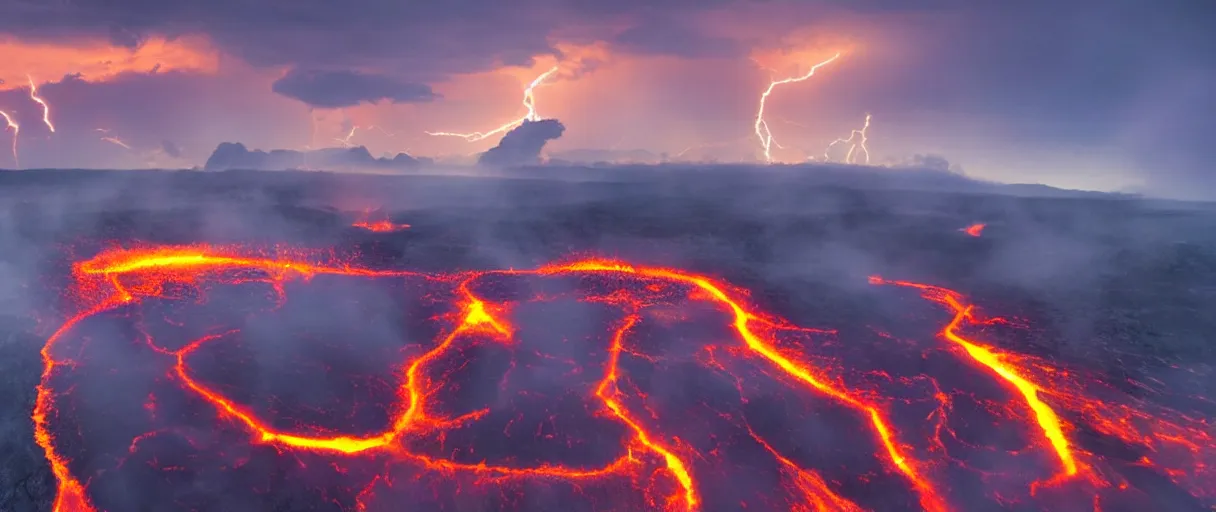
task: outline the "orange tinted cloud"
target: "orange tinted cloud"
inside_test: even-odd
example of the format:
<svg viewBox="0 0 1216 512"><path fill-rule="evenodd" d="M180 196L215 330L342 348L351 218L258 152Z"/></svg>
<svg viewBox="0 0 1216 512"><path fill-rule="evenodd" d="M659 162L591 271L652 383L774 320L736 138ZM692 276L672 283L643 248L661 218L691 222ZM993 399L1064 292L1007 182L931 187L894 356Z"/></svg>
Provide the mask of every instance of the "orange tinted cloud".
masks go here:
<svg viewBox="0 0 1216 512"><path fill-rule="evenodd" d="M87 81L104 81L123 72L184 71L215 73L219 66L219 55L204 38L192 37L169 39L154 36L135 48L120 47L100 40L64 42L25 42L10 38L0 38L0 75L2 89L26 87L26 74L35 76L42 80L56 81L64 75L79 73Z"/></svg>
<svg viewBox="0 0 1216 512"><path fill-rule="evenodd" d="M524 84L531 82L535 77L553 67L558 67L556 74L547 80L547 85L563 80L576 79L610 62L613 58L605 42L597 42L582 44L558 42L551 45L560 53L558 55L546 54L535 56L531 66L521 66L505 67L487 72L465 75L465 77L472 77L490 75L502 75L509 76Z"/></svg>
<svg viewBox="0 0 1216 512"><path fill-rule="evenodd" d="M537 113L541 118L560 117L569 109L563 97L570 89L580 87L590 74L614 61L615 57L609 51L606 43L598 42L580 44L560 42L552 44L560 55L543 54L535 56L528 66L506 66L483 72L456 75L434 87L443 97L433 104L416 106L432 115L423 115L427 122L426 131L455 132L487 131L519 117L528 111L521 103L523 91L533 80L556 66L557 70L533 90ZM439 153L453 153L460 154L493 146L501 136L494 136L472 146L465 139L431 138L425 142L427 147Z"/></svg>
<svg viewBox="0 0 1216 512"><path fill-rule="evenodd" d="M855 52L855 48L851 45L837 44L828 46L822 45L803 47L791 47L753 50L751 58L759 67L770 72L775 79L803 74L814 64L831 57L839 52L844 58Z"/></svg>
<svg viewBox="0 0 1216 512"><path fill-rule="evenodd" d="M552 46L562 54L554 60L553 65L559 66L559 77L574 78L593 71L600 66L608 64L612 59L607 43L599 42L588 44L556 43Z"/></svg>

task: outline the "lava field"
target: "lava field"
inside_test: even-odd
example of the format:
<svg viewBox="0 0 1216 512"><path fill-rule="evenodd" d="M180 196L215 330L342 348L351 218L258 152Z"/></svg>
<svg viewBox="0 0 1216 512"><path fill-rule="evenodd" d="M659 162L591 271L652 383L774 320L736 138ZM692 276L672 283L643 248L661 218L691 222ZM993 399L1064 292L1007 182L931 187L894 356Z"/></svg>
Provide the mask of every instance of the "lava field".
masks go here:
<svg viewBox="0 0 1216 512"><path fill-rule="evenodd" d="M39 323L27 329L36 346L3 345L13 364L31 361L23 421L29 437L6 439L4 447L29 446L33 464L11 455L0 509L70 512L160 510L470 511L475 510L697 511L1206 510L1216 504L1216 430L1212 423L1210 349L1171 345L1136 347L1131 340L1163 339L1161 322L1132 334L1111 335L1115 297L1140 306L1140 319L1179 317L1216 278L1211 247L1084 233L1093 209L1120 208L1127 227L1175 234L1210 217L1116 204L900 194L902 204L882 194L821 189L831 208L803 215L727 211L702 198L666 196L648 211L643 192L545 205L517 203L396 211L390 206L330 208L276 200L247 212L234 207L222 234L199 223L216 217L214 205L61 214L48 232L46 208L24 204L12 209L5 241L61 248L8 257L5 268L25 268L47 291L43 301L24 300ZM1005 260L1005 249L1028 246L1066 267L1043 275L1041 262ZM284 228L258 239L272 213ZM1168 280L1183 266L1189 292ZM1207 332L1205 324L1177 325L1174 332ZM1075 283L1101 287L1102 294L1082 295Z"/></svg>

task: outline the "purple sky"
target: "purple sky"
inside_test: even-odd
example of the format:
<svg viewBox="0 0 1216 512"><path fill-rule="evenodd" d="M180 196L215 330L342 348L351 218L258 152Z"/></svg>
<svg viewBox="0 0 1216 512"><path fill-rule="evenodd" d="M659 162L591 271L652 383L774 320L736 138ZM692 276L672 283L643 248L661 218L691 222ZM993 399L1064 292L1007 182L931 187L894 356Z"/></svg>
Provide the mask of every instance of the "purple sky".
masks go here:
<svg viewBox="0 0 1216 512"><path fill-rule="evenodd" d="M549 151L582 149L644 150L672 155L701 144L692 154L700 158L757 159L761 150L752 128L759 97L770 80L803 73L816 61L843 50L844 56L807 81L776 88L765 118L781 149L773 152L779 162L822 157L823 148L873 115L869 144L875 163L907 162L920 153L942 155L974 177L1102 190L1133 190L1174 197L1216 199L1215 136L1216 6L1196 0L1075 0L1071 2L980 0L663 0L442 0L409 2L401 0L0 0L0 108L20 123L20 166L128 167L153 165L175 167L199 165L220 141L239 141L260 149L333 146L354 127L350 143L367 145L375 154L402 151L427 157L482 152L496 142L429 136L426 131L485 131L523 115L522 86L555 64L561 71L535 93L539 115L559 118L568 129ZM33 75L50 106L56 134L43 124L41 106L30 99L26 75ZM14 167L11 155L0 153L0 167Z"/></svg>

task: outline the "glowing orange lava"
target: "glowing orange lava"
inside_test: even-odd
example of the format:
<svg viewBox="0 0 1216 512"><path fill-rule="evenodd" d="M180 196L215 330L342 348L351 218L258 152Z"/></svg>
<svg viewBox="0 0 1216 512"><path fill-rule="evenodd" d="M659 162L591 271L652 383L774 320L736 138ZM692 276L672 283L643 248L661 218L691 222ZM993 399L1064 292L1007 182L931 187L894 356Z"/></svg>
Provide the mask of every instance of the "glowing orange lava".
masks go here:
<svg viewBox="0 0 1216 512"><path fill-rule="evenodd" d="M976 223L961 229L965 233L970 236L975 237L980 237L982 233L986 226L986 224L982 223Z"/></svg>
<svg viewBox="0 0 1216 512"><path fill-rule="evenodd" d="M378 215L370 210L366 210L352 225L352 227L357 227L369 231L382 233L395 232L411 228L410 224L403 224L393 223L390 219L384 218L382 212Z"/></svg>
<svg viewBox="0 0 1216 512"><path fill-rule="evenodd" d="M746 293L709 277L681 270L594 259L556 263L529 270L497 270L434 274L366 268L328 253L285 248L267 249L198 245L109 250L73 265L73 296L78 310L48 340L42 351L44 367L33 413L36 443L42 448L58 483L55 512L94 512L88 478L76 476L64 443L56 441L61 402L72 390L55 389L55 379L77 368L77 349L60 346L89 319L148 305L150 299L178 301L186 297L202 298L213 285L269 285L280 304L287 300L288 284L304 285L321 276L347 276L364 279L420 279L449 291L451 312L441 315L445 328L423 351L406 357L395 372L394 395L387 422L377 431L347 435L295 423L288 427L229 396L231 389L204 381L189 365L204 346L221 345L240 330L205 333L174 349L158 343L149 332L143 342L167 363L167 379L209 406L225 426L248 435L251 443L274 447L281 456L324 457L331 461L380 460L447 478L469 477L473 485L509 485L513 482L563 482L580 489L610 481L623 482L652 510L689 511L723 506L708 497L725 483L721 469L705 465L720 454L674 432L638 385L624 358L654 362L661 358L640 353L636 340L663 323L663 308L694 301L725 317L730 354L793 387L851 412L868 429L873 458L928 511L954 510L952 488L940 480L950 458L941 442L908 439L905 433L918 430L896 411L896 401L870 388L850 385L836 367L810 363L818 359L794 353L780 333L809 331L758 310L745 299ZM620 311L593 386L581 393L591 413L620 426L623 437L614 458L590 465L535 463L464 462L415 448L414 442L434 435L441 446L450 433L495 414L488 406L448 413L441 395L460 386L446 380L448 357L459 361L471 340L514 351L519 341L515 302L493 300L481 290L494 279L569 280L594 284L600 295L576 291L579 302L607 304ZM1084 386L1038 379L1047 364L978 343L962 332L971 324L987 325L997 320L981 321L959 293L944 288L875 278L871 282L917 288L925 298L948 307L955 314L940 335L976 366L983 368L1017 395L1059 468L1044 483L1060 486L1074 482L1110 484L1097 457L1077 447L1070 437L1074 415L1103 432L1133 444L1155 443L1161 454L1179 446L1196 460L1194 467L1164 469L1181 485L1199 489L1212 486L1204 477L1216 446L1207 424L1167 422L1141 408L1087 399ZM781 478L786 510L861 512L861 496L847 491L804 455L784 449L746 422L729 422L747 430L743 439L761 448ZM358 495L358 509L365 511L381 488L393 487L389 473L377 473ZM931 396L942 405L923 422L931 430L944 424L949 399L940 388ZM704 367L730 373L717 354ZM1095 486L1092 502L1103 489L1126 488L1126 482ZM1015 405L1001 405L1001 418L1017 418Z"/></svg>
<svg viewBox="0 0 1216 512"><path fill-rule="evenodd" d="M834 492L816 472L800 468L797 464L787 458L755 432L749 429L749 435L775 458L779 461L786 472L792 475L793 484L806 500L802 506L793 507L792 510L809 512L822 511L856 512L864 512L863 508Z"/></svg>
<svg viewBox="0 0 1216 512"><path fill-rule="evenodd" d="M1016 389L1030 407L1043 434L1050 443L1061 464L1062 477L1075 476L1081 469L1065 434L1061 420L1055 411L1041 400L1039 396L1041 389L1022 375L1026 373L993 349L976 343L963 337L959 333L960 323L971 316L972 307L961 302L961 297L954 291L922 284L899 281L888 281L878 277L871 277L871 284L892 284L920 289L926 299L946 305L955 313L954 317L941 333L943 337L963 348L971 359L987 368Z"/></svg>
<svg viewBox="0 0 1216 512"><path fill-rule="evenodd" d="M963 332L966 327L1008 323L1006 319L998 317L981 319L960 293L946 288L912 282L889 280L874 276L869 279L872 284L901 286L919 290L923 298L944 306L954 315L940 333L941 337L962 351L958 353L990 372L1020 397L1045 443L1042 447L1053 455L1059 464L1055 475L1032 483L1031 492L1044 486L1056 486L1076 479L1101 489L1125 491L1130 487L1127 481L1110 471L1109 462L1077 446L1072 437L1077 425L1063 416L1061 411L1099 432L1133 446L1169 455L1171 463L1157 463L1146 458L1140 460L1141 465L1157 469L1196 496L1209 497L1216 491L1210 483L1202 480L1211 477L1213 458L1216 454L1216 435L1208 420L1176 412L1140 399L1127 396L1108 399L1096 398L1095 393L1117 394L1114 389L1098 380L1087 380L1082 373L1058 368L1048 362L1031 356L998 349L970 338Z"/></svg>

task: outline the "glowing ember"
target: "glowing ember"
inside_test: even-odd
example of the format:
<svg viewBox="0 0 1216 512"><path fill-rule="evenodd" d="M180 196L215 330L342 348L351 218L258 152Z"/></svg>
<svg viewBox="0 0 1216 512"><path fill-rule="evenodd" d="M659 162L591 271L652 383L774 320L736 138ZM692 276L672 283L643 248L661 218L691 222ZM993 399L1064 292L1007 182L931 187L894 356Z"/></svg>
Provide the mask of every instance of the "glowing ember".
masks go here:
<svg viewBox="0 0 1216 512"><path fill-rule="evenodd" d="M386 218L382 212L377 213L369 210L364 212L362 216L353 223L351 227L356 227L364 229L368 231L384 233L404 230L412 227L408 224L397 224Z"/></svg>
<svg viewBox="0 0 1216 512"><path fill-rule="evenodd" d="M878 495L863 486L879 479L898 484L926 511L967 509L947 479L950 466L981 473L988 479L1000 475L961 464L943 438L960 436L947 416L954 397L973 391L943 389L929 376L937 409L919 420L900 413L901 401L871 384L852 385L843 364L791 349L797 341L828 332L798 327L754 309L743 292L708 277L680 270L593 259L548 265L532 270L473 271L435 275L365 268L325 254L289 249L257 251L235 247L190 246L113 250L75 264L73 295L80 310L49 338L41 353L45 364L33 414L36 442L42 447L59 484L54 511L96 511L97 486L158 435L185 430L190 444L210 441L245 454L222 460L223 470L247 473L253 448L270 447L276 460L347 479L353 509L393 511L406 487L419 484L429 489L409 502L428 509L468 509L466 496L495 491L507 507L529 508L516 494L540 486L546 494L561 486L591 501L594 510L645 509L680 511L709 509L868 510ZM204 298L220 289L269 287L274 311L287 306L287 296L344 276L367 282L420 281L437 289L431 300L451 309L435 316L440 334L416 353L393 348L404 359L395 369L383 426L367 431L342 431L293 418L289 422L247 403L250 395L238 386L210 381L201 365L240 341L246 328L205 331L176 342L141 326L134 345L165 366L155 381L189 398L221 421L199 426L197 411L186 414L190 424L163 424L127 439L112 468L78 437L97 429L68 429L80 390L62 381L98 362L84 356L93 340L85 330L103 320L143 318L151 311L210 304ZM1087 505L1134 491L1136 483L1123 480L1108 460L1082 449L1074 436L1079 424L1149 452L1135 464L1160 472L1197 497L1212 493L1210 469L1216 446L1209 424L1127 397L1105 400L1092 397L1100 382L980 343L965 333L970 327L993 325L1001 319L982 320L957 292L933 286L872 278L873 283L912 287L955 314L940 334L960 357L1008 389L1006 400L986 399L997 422L1013 422L1035 434L1008 456L1039 451L1055 462L1030 466L1042 470L1019 497L1024 500L1054 499L1057 490L1080 490ZM571 359L566 377L591 375L588 388L572 391L592 419L614 426L613 436L590 430L561 433L557 414L544 421L535 436L572 447L588 446L611 453L588 463L527 462L510 456L495 463L456 446L469 427L505 417L501 435L509 436L519 418L512 406L528 394L456 411L449 395L464 392L454 376L474 363L473 346L513 354L506 375L561 356L536 352L521 362L527 329L517 310L553 299L551 291L512 299L495 299L509 279L530 283L575 282L574 301L619 312L592 366ZM735 411L699 404L742 436L699 435L687 430L699 409L689 409L673 422L663 414L672 404L645 391L643 365L672 369L676 352L651 353L646 341L698 304L707 314L726 315L717 324L724 340L695 340L693 361L735 383L741 404ZM748 415L745 404L773 394L750 386L766 375L852 417L841 419L869 427L869 434L847 444L866 451L878 470L855 473L823 465ZM781 483L776 489L749 488L742 463L726 454L737 446L751 446ZM201 470L201 453L173 463L165 452L147 462L161 474ZM166 405L153 392L143 406L149 418L160 418ZM1003 485L988 498L1004 503L1014 495ZM743 495L725 504L724 491Z"/></svg>
<svg viewBox="0 0 1216 512"><path fill-rule="evenodd" d="M959 230L970 236L975 237L980 237L982 233L986 226L986 224L982 223L976 223Z"/></svg>
<svg viewBox="0 0 1216 512"><path fill-rule="evenodd" d="M1140 461L1143 465L1156 468L1196 496L1211 496L1216 489L1210 484L1212 459L1216 454L1216 436L1208 421L1167 410L1139 399L1125 396L1106 400L1092 396L1096 393L1117 394L1113 389L1099 381L1086 381L1079 373L1075 374L1033 357L1000 350L969 338L963 332L966 327L1008 323L1006 319L998 317L981 319L958 292L940 287L904 281L893 281L874 276L869 279L872 284L910 287L920 291L923 298L947 307L954 316L939 334L942 338L960 349L959 355L986 369L1006 384L1023 402L1045 443L1042 448L1052 453L1059 463L1056 474L1032 483L1032 490L1044 485L1055 486L1071 480L1081 480L1097 487L1126 491L1130 484L1121 478L1110 480L1109 465L1114 464L1079 448L1070 436L1079 426L1064 419L1058 409L1084 423L1086 427L1155 453L1166 453L1171 461L1178 461L1180 465L1157 464L1144 457ZM1059 404L1055 409L1048 402Z"/></svg>

